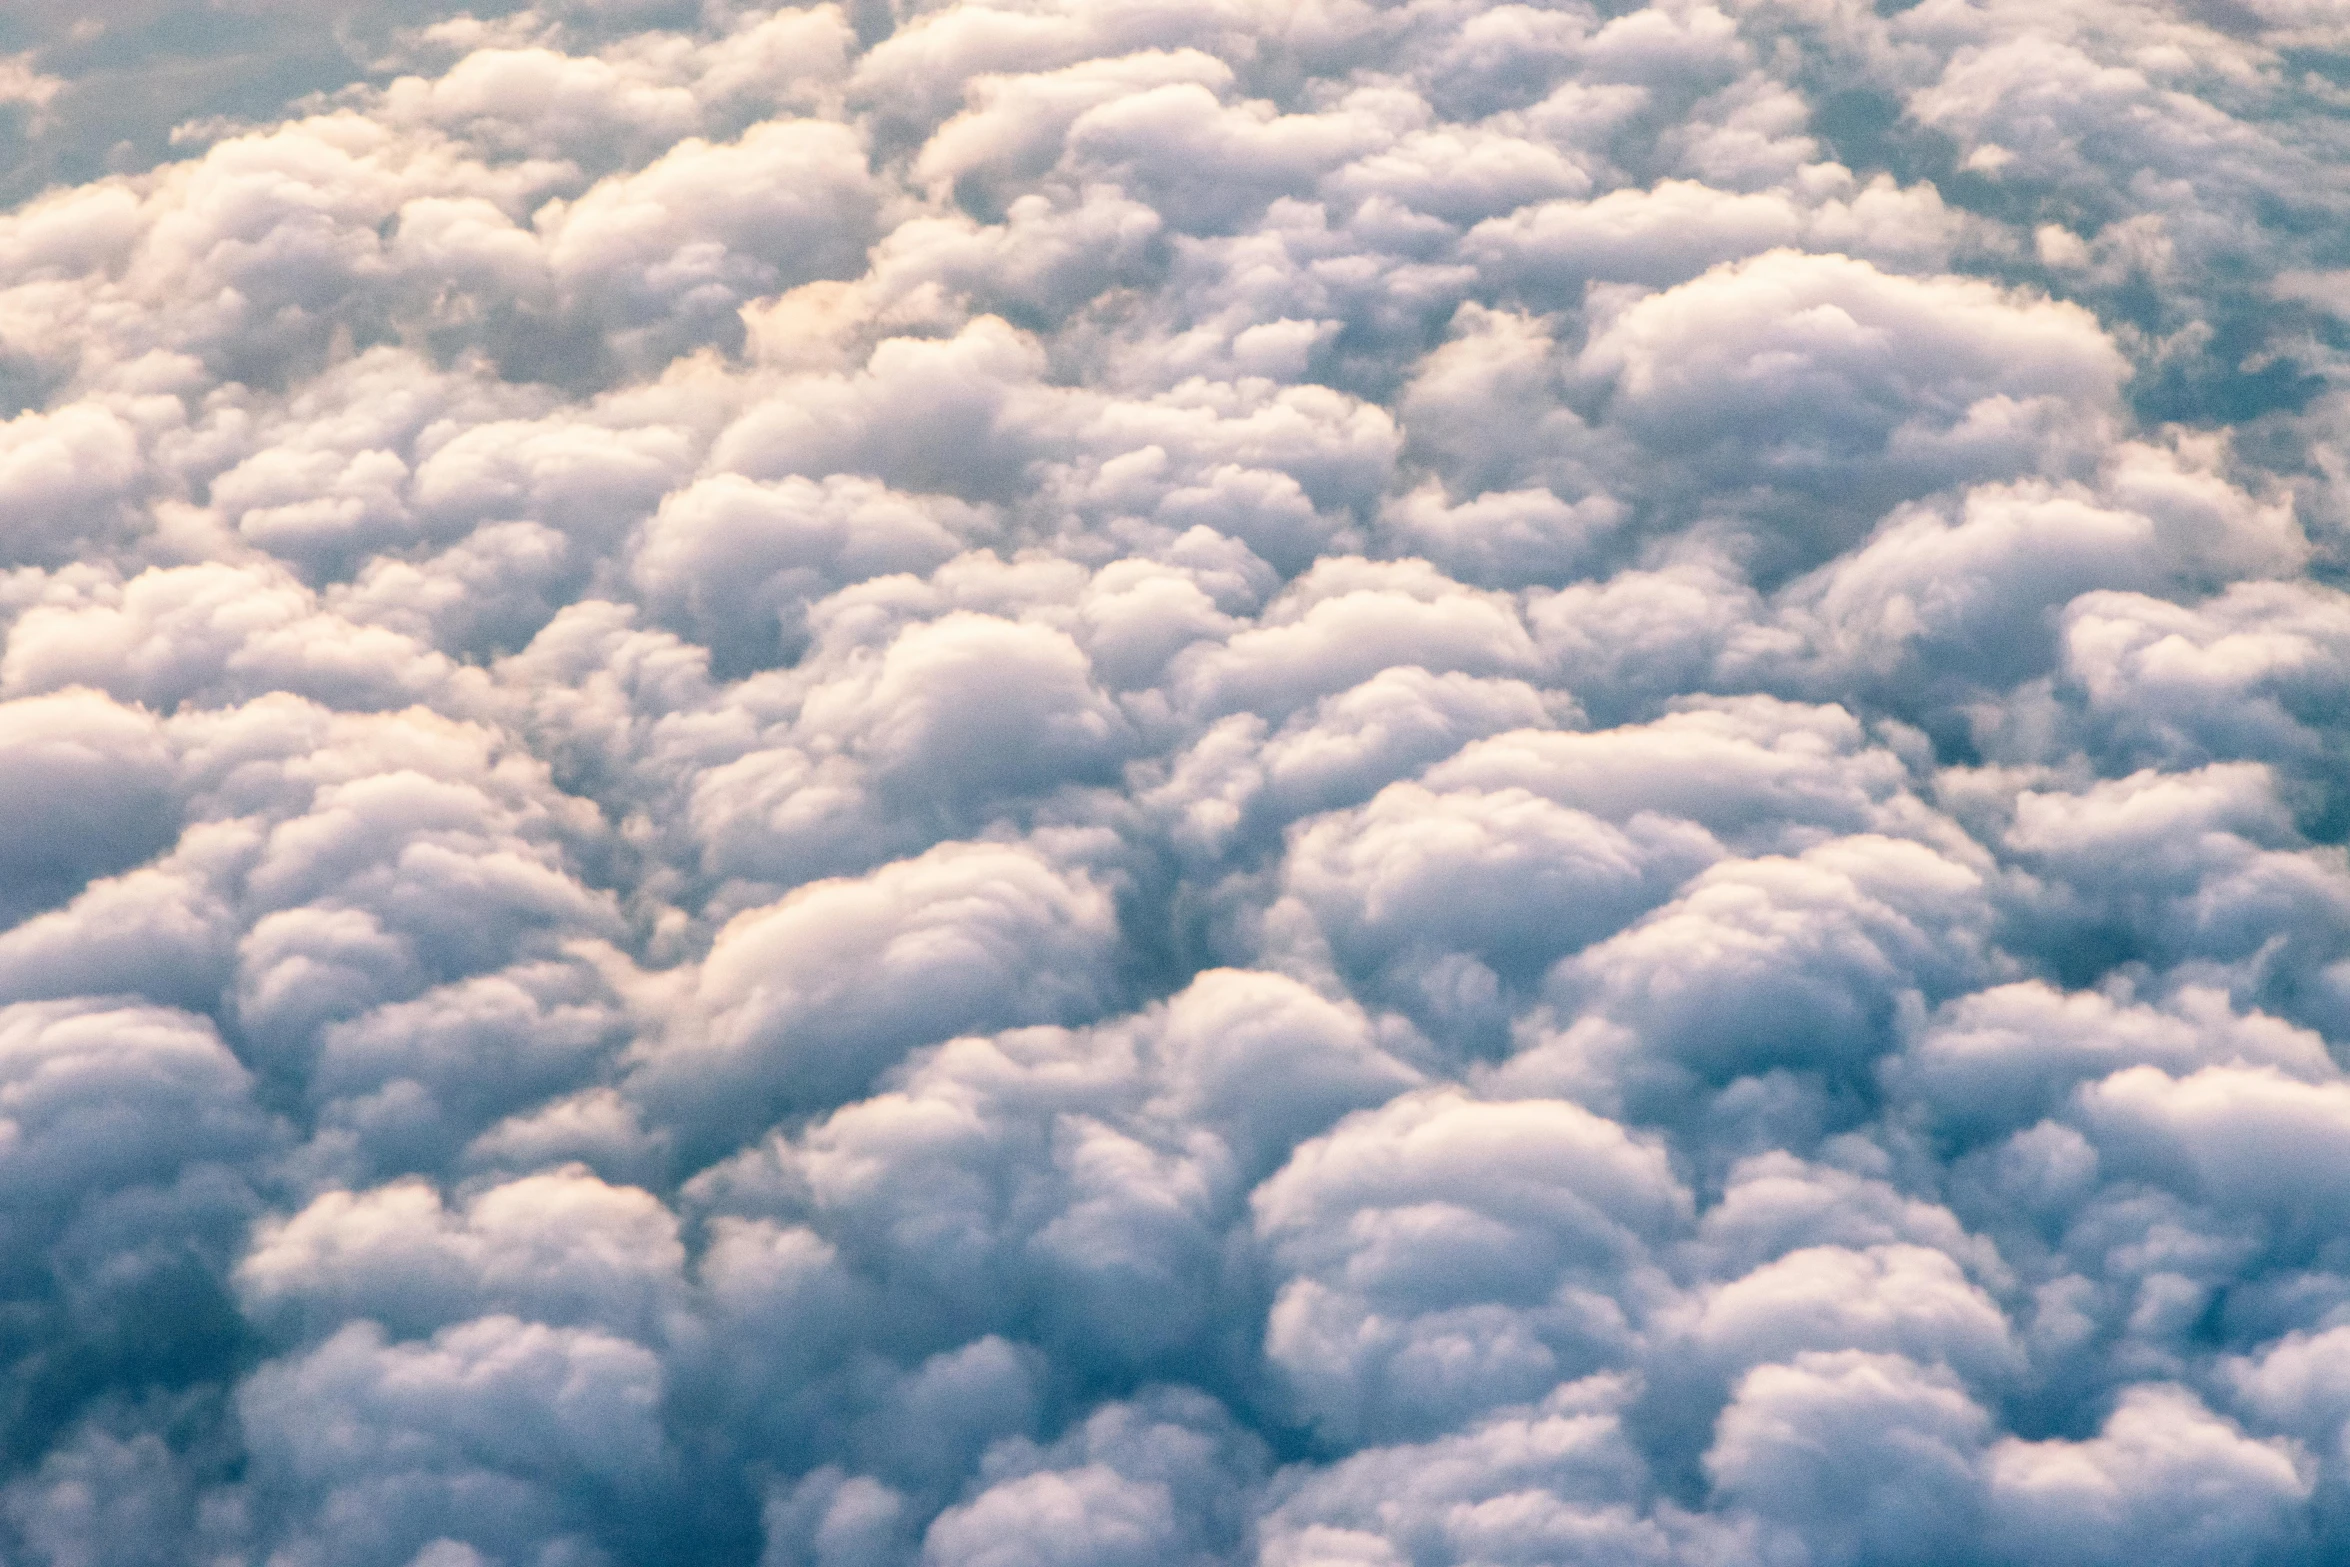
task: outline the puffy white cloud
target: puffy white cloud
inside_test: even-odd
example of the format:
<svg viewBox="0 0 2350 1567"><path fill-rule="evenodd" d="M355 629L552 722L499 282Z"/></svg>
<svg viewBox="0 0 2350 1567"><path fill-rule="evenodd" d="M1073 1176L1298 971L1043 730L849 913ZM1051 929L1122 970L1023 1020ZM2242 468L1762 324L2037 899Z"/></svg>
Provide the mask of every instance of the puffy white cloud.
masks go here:
<svg viewBox="0 0 2350 1567"><path fill-rule="evenodd" d="M166 708L190 701L221 702L287 690L344 707L400 707L445 689L454 672L446 656L386 627L359 624L320 610L315 597L281 568L207 563L144 571L125 582L73 583L19 617L0 662L0 690L30 694L86 685L131 702Z"/></svg>
<svg viewBox="0 0 2350 1567"><path fill-rule="evenodd" d="M2024 1127L2057 1110L2075 1085L2141 1065L2184 1076L2206 1066L2266 1068L2306 1082L2327 1083L2339 1072L2320 1037L2271 1017L2234 1015L2222 993L2188 989L2162 1008L2127 1004L2097 992L2060 993L2042 982L2026 982L1977 991L1947 1004L1891 1068L1918 1107L1960 1137Z"/></svg>
<svg viewBox="0 0 2350 1567"><path fill-rule="evenodd" d="M412 1333L499 1309L549 1323L596 1325L637 1338L659 1339L678 1304L684 1255L673 1214L643 1190L611 1186L573 1167L492 1187L471 1198L461 1215L447 1211L435 1190L419 1182L399 1183L365 1193L329 1192L289 1219L264 1226L238 1268L238 1287L262 1320L315 1328L363 1317Z"/></svg>
<svg viewBox="0 0 2350 1567"><path fill-rule="evenodd" d="M1935 824L1908 798L1911 780L1902 758L1842 707L1797 705L1767 698L1705 699L1687 700L1654 722L1593 731L1516 732L1471 745L1427 774L1431 787L1520 788L1621 824L1645 812L1693 821L1733 845L1798 850L1831 834L1871 829L1931 833Z"/></svg>
<svg viewBox="0 0 2350 1567"><path fill-rule="evenodd" d="M1802 494L1812 518L1777 513L1779 559L1805 564L1841 550L1892 502L1957 481L2059 469L2100 442L2102 420L2116 398L2125 363L2090 314L2071 305L2009 298L1980 281L1892 276L1856 259L1777 250L1631 302L1595 324L1577 368L1609 387L1609 421L1728 500L1744 491Z"/></svg>
<svg viewBox="0 0 2350 1567"><path fill-rule="evenodd" d="M1587 488L1589 478L1575 459L1591 444L1585 422L1568 405L1556 341L1540 321L1488 310L1470 301L1453 314L1449 340L1427 356L1399 399L1409 435L1408 453L1440 467L1454 488L1481 501L1469 515L1496 514L1509 503L1491 492L1530 481L1546 481L1554 488ZM1591 518L1579 528L1570 522L1546 561L1538 553L1532 563L1561 569L1576 564L1578 535L1598 532L1615 519L1606 497L1578 497L1569 519ZM1423 523L1419 532L1446 543L1440 528ZM1523 508L1547 492L1536 490L1516 503ZM1447 520L1455 529L1466 523L1456 514Z"/></svg>
<svg viewBox="0 0 2350 1567"><path fill-rule="evenodd" d="M1409 1039L1277 975L1210 970L1159 1009L1087 1030L1033 1028L946 1044L894 1073L890 1091L839 1110L798 1139L722 1165L699 1182L720 1205L806 1215L859 1267L880 1275L910 1323L928 1312L977 1328L1026 1326L1120 1358L1154 1354L1216 1334L1217 1228L1237 1219L1248 1186L1282 1161L1297 1142L1420 1079L1394 1052ZM997 1281L983 1294L961 1287L976 1270Z"/></svg>
<svg viewBox="0 0 2350 1567"><path fill-rule="evenodd" d="M1252 1198L1255 1230L1285 1276L1268 1320L1266 1348L1310 1416L1340 1439L1411 1433L1525 1396L1622 1358L1632 1348L1646 1296L1660 1286L1647 1252L1687 1222L1689 1201L1660 1149L1630 1139L1621 1128L1564 1101L1480 1102L1441 1090L1402 1097L1305 1145Z"/></svg>
<svg viewBox="0 0 2350 1567"><path fill-rule="evenodd" d="M2101 1157L2119 1171L2142 1167L2149 1178L2179 1185L2190 1195L2228 1211L2268 1217L2286 1243L2316 1240L2305 1232L2339 1201L2337 1164L2346 1146L2340 1119L2350 1088L2339 1082L2305 1083L2286 1078L2272 1067L2210 1066L2179 1079L2148 1066L2129 1068L2081 1091L2081 1116L2101 1148Z"/></svg>
<svg viewBox="0 0 2350 1567"><path fill-rule="evenodd" d="M329 1027L322 1036L309 1090L323 1122L348 1138L363 1168L444 1169L450 1154L504 1112L524 1112L599 1071L631 1033L631 1018L583 962L526 963L448 984Z"/></svg>
<svg viewBox="0 0 2350 1567"><path fill-rule="evenodd" d="M1015 1438L988 1453L981 1472L990 1483L974 1498L941 1514L926 1531L920 1557L926 1567L988 1567L1016 1562L1148 1564L1212 1559L1240 1544L1244 1518L1231 1505L1235 1484L1262 1462L1253 1439L1230 1429L1221 1409L1196 1395L1166 1393L1103 1408L1049 1450Z"/></svg>
<svg viewBox="0 0 2350 1567"><path fill-rule="evenodd" d="M1162 1027L1149 1046L1160 1086L1151 1108L1181 1123L1214 1128L1252 1171L1262 1171L1275 1151L1284 1153L1343 1111L1376 1103L1416 1080L1418 1074L1382 1047L1382 1029L1355 1007L1335 1005L1292 981L1269 974L1214 970L1200 976L1169 1004Z"/></svg>
<svg viewBox="0 0 2350 1567"><path fill-rule="evenodd" d="M549 523L600 548L607 548L690 471L699 433L690 426L668 421L599 421L559 415L548 418L470 421L435 443L419 463L410 489L416 506L439 525L459 533L476 522L520 516Z"/></svg>
<svg viewBox="0 0 2350 1567"><path fill-rule="evenodd" d="M171 1185L193 1166L240 1164L269 1142L269 1124L253 1100L251 1079L204 1019L165 1009L68 1002L23 1003L0 1011L7 1062L7 1176L18 1225L35 1232L57 1210L132 1184Z"/></svg>
<svg viewBox="0 0 2350 1567"><path fill-rule="evenodd" d="M1717 1490L1784 1529L1814 1561L1927 1561L1966 1550L1980 1526L1982 1482L1976 1468L1991 1422L1951 1376L1894 1355L1847 1351L1802 1353L1790 1364L1763 1366L1742 1379L1704 1461Z"/></svg>
<svg viewBox="0 0 2350 1567"><path fill-rule="evenodd" d="M1913 673L1903 665L1924 662L1939 675L2000 687L2046 670L2055 663L2058 612L2100 589L2189 585L2292 570L2306 550L2285 504L2258 505L2208 469L2193 468L2177 453L2135 447L2119 452L2097 489L2035 481L1970 490L1955 523L1924 511L1895 515L1868 544L1798 587L1790 595L1816 619L1822 653L1867 678Z"/></svg>
<svg viewBox="0 0 2350 1567"><path fill-rule="evenodd" d="M71 892L93 877L128 868L152 855L177 835L171 759L153 717L82 689L0 704L0 788L12 803L0 868L11 913L20 917Z"/></svg>
<svg viewBox="0 0 2350 1567"><path fill-rule="evenodd" d="M959 552L960 535L985 526L983 518L964 507L896 495L877 485L837 476L820 485L796 478L762 486L722 474L670 495L646 528L631 571L651 606L677 618L723 661L737 668L772 662L801 636L808 604L849 583L896 572L924 572Z"/></svg>
<svg viewBox="0 0 2350 1567"><path fill-rule="evenodd" d="M819 632L824 645L801 668L807 678L794 720L763 737L776 742L705 762L691 786L688 821L707 870L784 887L820 872L859 869L952 835L1021 820L1066 791L1107 786L1135 739L1126 713L1094 679L1086 653L1069 633L1043 619L952 610L934 619L916 619L876 648L906 606L892 578L865 605L843 605Z"/></svg>
<svg viewBox="0 0 2350 1567"><path fill-rule="evenodd" d="M17 521L10 550L11 563L60 563L121 529L119 508L142 475L141 432L118 412L99 404L75 403L52 412L26 411L0 425L0 495Z"/></svg>
<svg viewBox="0 0 2350 1567"><path fill-rule="evenodd" d="M355 1323L309 1352L259 1369L240 1389L240 1414L253 1455L252 1487L283 1506L273 1543L291 1559L402 1564L436 1549L444 1559L469 1560L439 1541L503 1555L520 1548L575 1553L592 1548L580 1526L600 1522L582 1492L614 1491L616 1501L642 1506L662 1489L665 1453L658 1417L663 1378L657 1357L633 1343L585 1328L562 1328L487 1315L416 1342L391 1342L371 1323Z"/></svg>
<svg viewBox="0 0 2350 1567"><path fill-rule="evenodd" d="M221 1373L236 1336L223 1294L223 1273L259 1203L252 1181L284 1142L283 1129L257 1104L253 1081L206 1019L165 1008L80 999L0 1007L0 1176L8 1212L0 1237L10 1261L0 1289L7 1308L8 1396L30 1445L64 1447L76 1416L128 1393L169 1400ZM52 1538L68 1554L77 1548L68 1519L51 1519Z"/></svg>
<svg viewBox="0 0 2350 1567"><path fill-rule="evenodd" d="M2286 1442L2255 1440L2204 1407L2190 1391L2174 1386L2150 1385L2126 1393L2097 1436L2081 1442L2002 1440L1986 1457L1995 1539L2009 1555L2058 1563L2145 1560L2251 1561L2292 1555L2308 1546L2296 1513L2313 1485L2303 1455Z"/></svg>
<svg viewBox="0 0 2350 1567"><path fill-rule="evenodd" d="M2004 1315L1990 1297L1967 1280L1944 1251L1899 1244L1860 1249L1807 1246L1722 1286L1707 1299L1692 1332L1705 1350L1736 1363L1792 1360L1802 1351L1847 1349L1902 1353L1919 1362L1944 1364L1981 1377L1994 1378L2016 1360Z"/></svg>
<svg viewBox="0 0 2350 1567"><path fill-rule="evenodd" d="M1343 558L1321 562L1268 606L1258 625L1237 632L1223 645L1194 648L1174 670L1176 690L1212 711L1250 710L1269 716L1285 715L1310 700L1350 688L1383 668L1410 664L1438 672L1512 676L1536 667L1536 651L1512 605L1500 595L1470 590L1419 563L1388 564Z"/></svg>
<svg viewBox="0 0 2350 1567"><path fill-rule="evenodd" d="M2215 598L2193 607L2119 592L2084 594L2065 611L2064 670L2098 718L2120 732L2117 737L2150 759L2191 764L2209 759L2247 757L2306 767L2326 752L2326 743L2302 715L2328 700L2336 678L2336 606L2331 591L2305 582L2235 584Z"/></svg>
<svg viewBox="0 0 2350 1567"><path fill-rule="evenodd" d="M1437 674L1409 665L1381 671L1363 684L1319 701L1311 712L1292 716L1263 746L1266 785L1284 810L1346 804L1417 766L1452 755L1467 740L1572 715L1558 699L1523 681L1478 678L1457 673Z"/></svg>
<svg viewBox="0 0 2350 1567"><path fill-rule="evenodd" d="M1774 1073L1795 1073L1828 1092L1850 1092L1866 1080L1876 1060L1897 1047L1904 1021L1926 1000L1984 979L1986 911L1978 872L1910 841L1866 836L1834 839L1799 856L1721 861L1695 878L1681 895L1628 929L1562 962L1549 980L1556 1013L1584 1018L1502 1068L1504 1082L1564 1090L1666 1113L1691 1087ZM1591 1038L1601 1018L1621 1033Z"/></svg>
<svg viewBox="0 0 2350 1567"><path fill-rule="evenodd" d="M549 799L542 768L521 756L499 755L496 737L477 728L400 719L350 734L350 751L337 757L327 736L287 734L270 738L320 748L287 768L291 806L259 837L236 882L251 923L237 945L235 1013L257 1048L281 1070L312 1055L316 1029L384 1002L410 999L433 984L496 968L567 935L609 933L617 923L611 903L569 875L564 838L586 826L569 799ZM370 739L389 755L366 755Z"/></svg>
<svg viewBox="0 0 2350 1567"><path fill-rule="evenodd" d="M801 732L863 752L885 789L894 787L918 799L1026 788L1092 773L1117 755L1122 719L1090 679L1090 665L1071 638L1053 628L960 612L911 628L895 639L870 672L861 668L811 694L800 715Z"/></svg>
<svg viewBox="0 0 2350 1567"><path fill-rule="evenodd" d="M1690 3L564 0L462 16L440 0L285 8L156 1L20 19L0 83L0 1558L45 1567L204 1561L402 1567L967 1567L1016 1562L1325 1564L2329 1560L2345 1530L2350 875L2343 776L2350 475L2335 24L2319 5Z"/></svg>
<svg viewBox="0 0 2350 1567"><path fill-rule="evenodd" d="M1634 1388L1625 1378L1601 1376L1563 1384L1534 1407L1505 1410L1428 1443L1369 1448L1326 1468L1301 1466L1278 1477L1264 1525L1263 1561L1279 1565L1323 1561L1383 1563L1407 1560L1537 1562L1571 1550L1597 1560L1669 1560L1678 1530L1640 1514L1649 1486L1644 1464L1622 1428L1621 1410Z"/></svg>
<svg viewBox="0 0 2350 1567"><path fill-rule="evenodd" d="M1833 1245L1849 1248L1907 1241L1941 1254L1975 1274L2001 1280L2005 1270L1994 1247L1969 1237L1950 1209L1905 1192L1879 1175L1802 1160L1782 1150L1740 1161L1729 1173L1720 1200L1703 1215L1697 1243L1708 1273L1729 1278L1802 1247ZM1928 1257L1910 1259L1932 1270L1940 1267ZM1849 1158L1857 1151L1847 1145L1833 1150Z"/></svg>
<svg viewBox="0 0 2350 1567"><path fill-rule="evenodd" d="M1719 855L1719 846L1703 828L1642 812L1620 827L1520 789L1437 794L1416 783L1391 784L1362 809L1309 820L1292 837L1285 876L1287 892L1312 911L1343 968L1363 976L1361 987L1435 1021L1468 1020L1503 1003L1502 985L1526 989L1552 962L1622 928Z"/></svg>
<svg viewBox="0 0 2350 1567"><path fill-rule="evenodd" d="M1229 87L1234 74L1221 60L1195 50L1145 52L1114 59L1088 61L1059 70L979 78L964 89L970 106L940 127L924 144L915 164L918 176L936 185L990 182L1008 185L1042 176L1058 161L1073 127L1092 110L1142 91L1184 83L1216 90Z"/></svg>
<svg viewBox="0 0 2350 1567"><path fill-rule="evenodd" d="M1737 192L1685 179L1664 179L1647 188L1627 187L1590 199L1533 203L1481 223L1468 237L1468 250L1482 265L1535 297L1572 299L1591 280L1664 286L1683 283L1716 265L1799 244L1903 262L1932 259L1948 240L1951 225L1933 188L1901 189L1883 175L1863 186L1837 165L1810 165L1790 188Z"/></svg>
<svg viewBox="0 0 2350 1567"><path fill-rule="evenodd" d="M1106 1008L1115 993L1116 911L1111 887L1079 868L1061 869L1037 849L1008 844L957 843L884 867L865 878L813 882L771 906L738 915L719 932L691 991L693 1029L645 1056L640 1074L641 1092L743 1131L754 1131L786 1106L815 1107L854 1097L908 1050L966 1032L1030 1023L1079 1021ZM773 1110L743 1126L744 1096Z"/></svg>
<svg viewBox="0 0 2350 1567"><path fill-rule="evenodd" d="M638 171L599 184L568 204L543 208L533 216L546 234L548 264L561 294L614 323L616 347L635 351L644 324L673 317L689 332L711 320L731 323L738 305L795 283L842 273L861 260L875 204L862 150L847 128L822 121L775 121L753 128L736 141L715 146L690 138Z"/></svg>
<svg viewBox="0 0 2350 1567"><path fill-rule="evenodd" d="M148 1432L125 1439L93 1427L51 1452L37 1472L11 1483L4 1506L17 1539L31 1559L49 1563L89 1562L158 1563L191 1546L235 1549L236 1535L229 1519L202 1508L198 1487L162 1440Z"/></svg>

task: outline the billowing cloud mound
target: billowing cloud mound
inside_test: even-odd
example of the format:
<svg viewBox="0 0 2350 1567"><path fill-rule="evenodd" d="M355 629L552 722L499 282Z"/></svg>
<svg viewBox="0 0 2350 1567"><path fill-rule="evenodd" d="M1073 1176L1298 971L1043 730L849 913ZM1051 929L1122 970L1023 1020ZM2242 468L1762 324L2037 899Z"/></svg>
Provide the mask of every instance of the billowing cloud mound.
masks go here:
<svg viewBox="0 0 2350 1567"><path fill-rule="evenodd" d="M1839 1567L2338 1563L2350 1537L2350 23L2308 0L841 0L546 0L541 6L130 0L16 10L0 27L0 1535L21 1567Z"/></svg>

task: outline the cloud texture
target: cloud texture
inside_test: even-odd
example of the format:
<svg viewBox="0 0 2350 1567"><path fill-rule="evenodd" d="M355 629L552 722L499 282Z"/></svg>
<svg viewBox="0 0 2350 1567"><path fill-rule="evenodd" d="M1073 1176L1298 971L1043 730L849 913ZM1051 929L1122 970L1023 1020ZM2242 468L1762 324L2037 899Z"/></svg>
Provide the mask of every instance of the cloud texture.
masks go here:
<svg viewBox="0 0 2350 1567"><path fill-rule="evenodd" d="M779 11L723 0L551 0L535 9L123 1L0 36L0 990L0 1560L32 1567L1404 1567L2326 1563L2350 1549L2350 535L2350 28L2329 4L1782 0L864 0Z"/></svg>

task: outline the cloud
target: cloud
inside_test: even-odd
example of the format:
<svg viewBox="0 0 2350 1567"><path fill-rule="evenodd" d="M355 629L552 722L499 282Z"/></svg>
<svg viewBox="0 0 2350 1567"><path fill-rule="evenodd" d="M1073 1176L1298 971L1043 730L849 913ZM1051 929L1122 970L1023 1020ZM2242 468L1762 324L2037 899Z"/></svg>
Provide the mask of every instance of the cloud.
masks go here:
<svg viewBox="0 0 2350 1567"><path fill-rule="evenodd" d="M803 635L808 606L848 583L900 572L924 573L959 553L959 534L985 528L985 520L968 508L895 495L881 486L837 477L821 485L792 479L764 486L723 474L671 495L648 525L632 573L650 603L678 617L723 663L739 669L774 663Z"/></svg>
<svg viewBox="0 0 2350 1567"><path fill-rule="evenodd" d="M138 3L22 20L0 78L0 1558L33 1566L462 1567L1535 1564L2328 1561L2347 1535L2350 871L2344 774L2350 520L2338 23L2309 2L1927 6L950 0Z"/></svg>
<svg viewBox="0 0 2350 1567"><path fill-rule="evenodd" d="M1629 1561L1669 1559L1683 1531L1641 1515L1636 1508L1651 1486L1643 1461L1622 1429L1621 1412L1633 1389L1624 1378L1601 1376L1564 1383L1535 1406L1506 1409L1433 1442L1367 1448L1329 1467L1296 1467L1277 1477L1265 1523L1264 1560L1273 1563L1320 1561L1386 1563L1410 1559L1406 1551L1447 1562L1478 1560L1533 1562L1566 1550Z"/></svg>
<svg viewBox="0 0 2350 1567"><path fill-rule="evenodd" d="M741 1095L811 1107L850 1099L908 1050L964 1032L1019 1024L1077 1020L1106 1009L1114 993L1117 920L1111 889L1081 871L1060 872L1042 853L1012 845L965 843L945 845L862 878L811 883L776 904L739 915L719 932L695 982L691 1005L699 1025L644 1060L641 1091L742 1124Z"/></svg>
<svg viewBox="0 0 2350 1567"><path fill-rule="evenodd" d="M1975 1532L1981 1501L1976 1462L1990 1422L1952 1378L1897 1355L1845 1352L1800 1354L1791 1363L1763 1366L1742 1380L1704 1460L1717 1491L1800 1538L1815 1558L1839 1562L1929 1560L1934 1552Z"/></svg>
<svg viewBox="0 0 2350 1567"><path fill-rule="evenodd" d="M0 750L7 773L0 781L13 802L4 873L15 915L21 918L88 881L145 861L177 835L171 758L151 717L82 689L0 705Z"/></svg>
<svg viewBox="0 0 2350 1567"><path fill-rule="evenodd" d="M582 1505L577 1492L611 1487L625 1496L659 1489L664 1453L657 1417L662 1380L657 1357L635 1344L587 1329L566 1329L488 1315L443 1331L423 1343L392 1343L372 1324L354 1324L304 1356L263 1367L241 1389L240 1413L254 1451L254 1488L281 1506L280 1548L300 1557L394 1564L409 1561L457 1531L496 1548L587 1548L595 1504ZM333 1436L316 1441L317 1418L332 1411Z"/></svg>
<svg viewBox="0 0 2350 1567"><path fill-rule="evenodd" d="M2057 1562L2115 1560L2132 1546L2181 1558L2246 1560L2303 1548L2294 1513L2312 1486L2304 1458L2286 1443L2255 1441L2206 1409L2185 1389L2154 1385L2130 1391L2096 1437L2080 1442L2003 1440L1988 1457L1996 1526L2009 1550Z"/></svg>
<svg viewBox="0 0 2350 1567"><path fill-rule="evenodd" d="M1268 1317L1266 1349L1310 1416L1341 1440L1420 1432L1614 1363L1629 1349L1648 1279L1647 1245L1685 1223L1689 1200L1658 1149L1631 1141L1619 1128L1563 1101L1480 1103L1437 1091L1402 1097L1304 1145L1252 1198L1256 1231L1286 1275Z"/></svg>
<svg viewBox="0 0 2350 1567"><path fill-rule="evenodd" d="M1195 1560L1235 1548L1243 1519L1221 1503L1261 1460L1247 1436L1229 1430L1220 1410L1193 1395L1163 1394L1101 1409L1049 1451L1015 1440L991 1451L984 1465L992 1484L970 1501L941 1514L926 1532L920 1558L926 1564L990 1564L1013 1561L1150 1563Z"/></svg>
<svg viewBox="0 0 2350 1567"><path fill-rule="evenodd" d="M2116 397L2124 363L2086 312L2054 302L2006 299L1982 283L1891 276L1860 260L1776 250L1638 300L1596 323L1577 369L1608 388L1611 422L1643 447L1688 466L1706 487L1727 497L1747 489L1805 495L1818 520L1784 516L1775 545L1785 559L1807 563L1853 542L1832 519L1840 513L1863 525L1900 499L1971 477L1998 477L2064 466L2071 447L2098 444L2097 415Z"/></svg>

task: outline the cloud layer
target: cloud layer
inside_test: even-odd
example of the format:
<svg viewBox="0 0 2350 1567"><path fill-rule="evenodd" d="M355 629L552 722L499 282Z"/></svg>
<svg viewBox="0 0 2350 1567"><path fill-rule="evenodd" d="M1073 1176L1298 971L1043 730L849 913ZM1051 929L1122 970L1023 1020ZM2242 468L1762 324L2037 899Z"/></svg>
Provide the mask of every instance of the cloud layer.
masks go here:
<svg viewBox="0 0 2350 1567"><path fill-rule="evenodd" d="M865 0L778 11L724 0L554 0L532 9L149 2L0 34L0 800L0 1557L32 1567L1270 1567L2322 1563L2350 1548L2350 403L2350 31L2329 5L1615 0Z"/></svg>

